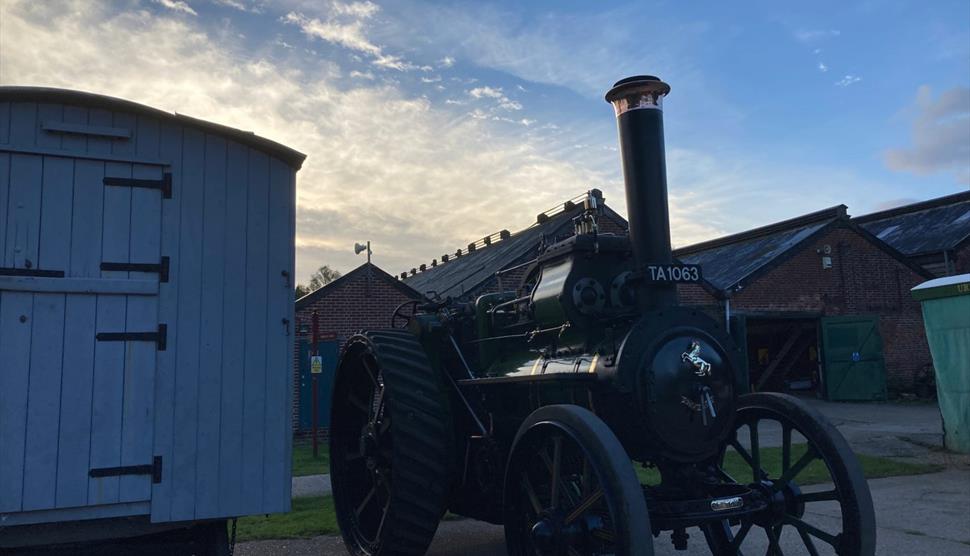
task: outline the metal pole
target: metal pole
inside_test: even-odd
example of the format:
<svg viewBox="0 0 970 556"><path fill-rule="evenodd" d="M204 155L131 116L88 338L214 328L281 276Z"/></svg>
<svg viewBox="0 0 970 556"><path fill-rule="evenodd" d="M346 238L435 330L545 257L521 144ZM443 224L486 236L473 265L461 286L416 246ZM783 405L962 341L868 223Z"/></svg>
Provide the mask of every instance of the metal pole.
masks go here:
<svg viewBox="0 0 970 556"><path fill-rule="evenodd" d="M313 373L311 368L312 382L312 437L313 455L314 459L318 458L318 409L319 405L318 378L318 373ZM311 358L318 355L318 313L313 310L312 317Z"/></svg>

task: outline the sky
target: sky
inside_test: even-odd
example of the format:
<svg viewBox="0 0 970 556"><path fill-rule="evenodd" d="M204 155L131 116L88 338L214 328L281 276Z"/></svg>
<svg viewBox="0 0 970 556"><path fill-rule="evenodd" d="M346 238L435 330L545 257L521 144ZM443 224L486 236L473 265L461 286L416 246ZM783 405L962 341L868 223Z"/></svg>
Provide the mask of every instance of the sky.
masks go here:
<svg viewBox="0 0 970 556"><path fill-rule="evenodd" d="M844 203L856 215L970 189L970 4L966 0L829 2L590 2L545 0L501 2L402 0L387 2L331 0L0 0L0 84L62 87L105 94L255 132L309 155L297 179L297 275L302 282L322 263L346 273L365 260L353 252L354 242L372 241L374 262L394 275L502 229L519 230L533 223L535 215L595 187L603 190L608 205L625 215L614 115L602 96L616 80L635 74L656 74L673 87L664 109L673 244L678 247Z"/></svg>

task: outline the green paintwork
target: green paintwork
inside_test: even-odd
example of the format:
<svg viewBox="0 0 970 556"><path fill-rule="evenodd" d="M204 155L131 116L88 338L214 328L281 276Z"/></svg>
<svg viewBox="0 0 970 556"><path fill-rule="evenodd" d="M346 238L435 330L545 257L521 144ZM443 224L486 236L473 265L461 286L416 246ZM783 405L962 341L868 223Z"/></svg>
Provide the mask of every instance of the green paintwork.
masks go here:
<svg viewBox="0 0 970 556"><path fill-rule="evenodd" d="M887 399L886 375L882 349L882 341L878 326L878 316L860 316L825 317L821 319L824 362L824 380L827 398L832 401L852 401L883 400Z"/></svg>

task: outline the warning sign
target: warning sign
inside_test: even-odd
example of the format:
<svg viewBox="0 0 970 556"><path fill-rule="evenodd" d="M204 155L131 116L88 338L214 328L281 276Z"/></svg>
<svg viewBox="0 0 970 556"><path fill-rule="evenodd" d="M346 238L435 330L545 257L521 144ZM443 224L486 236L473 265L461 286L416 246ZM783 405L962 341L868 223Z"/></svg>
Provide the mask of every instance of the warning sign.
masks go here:
<svg viewBox="0 0 970 556"><path fill-rule="evenodd" d="M322 356L311 356L311 374L318 374L322 373L323 367Z"/></svg>

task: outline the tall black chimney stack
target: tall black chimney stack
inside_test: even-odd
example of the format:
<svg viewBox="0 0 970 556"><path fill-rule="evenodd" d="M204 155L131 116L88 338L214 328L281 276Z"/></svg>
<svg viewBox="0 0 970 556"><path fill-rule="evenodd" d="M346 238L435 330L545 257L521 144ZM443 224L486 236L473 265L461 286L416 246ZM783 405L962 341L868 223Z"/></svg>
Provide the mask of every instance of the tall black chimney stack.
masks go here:
<svg viewBox="0 0 970 556"><path fill-rule="evenodd" d="M625 186L630 238L637 269L644 276L638 291L638 305L646 311L676 304L676 286L672 283L658 283L648 279L647 265L668 265L672 263L668 208L662 106L662 100L670 91L670 86L654 76L635 76L618 81L605 97L614 107L616 113Z"/></svg>

